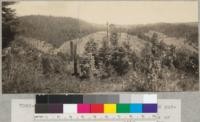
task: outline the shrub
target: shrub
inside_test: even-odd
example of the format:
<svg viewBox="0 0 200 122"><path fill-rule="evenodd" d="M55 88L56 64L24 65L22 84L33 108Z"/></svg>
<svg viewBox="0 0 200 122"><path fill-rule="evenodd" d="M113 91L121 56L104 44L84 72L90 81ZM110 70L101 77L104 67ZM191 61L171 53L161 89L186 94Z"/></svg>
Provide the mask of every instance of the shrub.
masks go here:
<svg viewBox="0 0 200 122"><path fill-rule="evenodd" d="M126 74L129 70L129 59L127 54L126 53L126 52L123 47L116 47L115 49L114 47L111 53L111 58L110 63L115 70L118 75L122 75Z"/></svg>

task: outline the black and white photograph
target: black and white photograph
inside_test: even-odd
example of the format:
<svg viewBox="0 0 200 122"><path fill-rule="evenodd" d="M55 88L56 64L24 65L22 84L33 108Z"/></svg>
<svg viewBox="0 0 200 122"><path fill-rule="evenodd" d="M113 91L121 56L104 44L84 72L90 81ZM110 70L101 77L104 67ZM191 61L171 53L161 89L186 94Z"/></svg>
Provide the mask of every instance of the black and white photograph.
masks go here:
<svg viewBox="0 0 200 122"><path fill-rule="evenodd" d="M46 1L32 1L2 2L2 93L6 94L17 93L76 93L121 92L164 92L199 91L199 64L198 21L198 1L100 1Z"/></svg>

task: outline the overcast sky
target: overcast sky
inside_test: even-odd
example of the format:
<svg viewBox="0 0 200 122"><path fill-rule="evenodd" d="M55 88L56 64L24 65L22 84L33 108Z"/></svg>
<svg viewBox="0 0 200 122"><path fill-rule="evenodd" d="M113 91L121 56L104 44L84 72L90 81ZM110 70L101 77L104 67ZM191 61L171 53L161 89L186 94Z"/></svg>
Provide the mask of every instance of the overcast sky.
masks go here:
<svg viewBox="0 0 200 122"><path fill-rule="evenodd" d="M17 16L32 15L63 16L68 17L79 18L89 22L100 24L104 24L108 21L109 23L118 24L145 24L149 23L168 22L172 23L177 22L193 22L198 21L198 1L127 1L111 1L107 2L103 1L75 1L76 2L70 1L56 1L58 2L52 1L48 2L42 1L23 1L16 4L11 6L11 7L16 9Z"/></svg>

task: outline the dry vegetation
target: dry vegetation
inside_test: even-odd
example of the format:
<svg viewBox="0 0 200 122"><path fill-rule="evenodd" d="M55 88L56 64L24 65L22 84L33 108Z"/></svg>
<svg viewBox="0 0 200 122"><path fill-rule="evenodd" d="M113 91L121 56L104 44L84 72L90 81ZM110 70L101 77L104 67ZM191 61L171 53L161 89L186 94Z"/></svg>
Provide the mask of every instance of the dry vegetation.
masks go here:
<svg viewBox="0 0 200 122"><path fill-rule="evenodd" d="M138 50L135 48L136 56L131 58L138 60L132 60L136 63L132 67L133 63L127 66L130 68L121 75L120 75L112 69L112 75L109 75L110 71L104 76L105 72L100 71L100 68L98 72L97 71L98 77L96 74L92 80L89 76L83 78L79 77L73 75L73 64L70 60L69 54L57 52L58 49L51 49L58 54L47 53L42 50L44 49L34 48L38 46L33 46L33 43L30 44L26 39L32 40L29 38L19 37L12 43L10 47L3 50L3 93L41 93L46 92L50 93L55 92L59 93L74 92L99 92L122 91L130 92L133 91L191 91L198 90L198 75L190 72L184 71L174 67L170 68L166 66L162 67L162 72L161 72L155 76L152 75L153 69L148 74L145 70L151 70L149 69L145 69L144 64L142 64L141 54L146 49L144 40L138 39L135 37L129 36L133 40L137 43L143 42ZM130 48L134 49L134 45L132 45L136 43L131 43L132 47ZM94 37L97 35L95 34L89 37ZM82 49L84 53L86 51ZM88 42L90 42L89 39L88 37ZM103 41L97 42L102 43ZM135 46L137 48L140 46ZM84 44L87 45L87 42Z"/></svg>
<svg viewBox="0 0 200 122"><path fill-rule="evenodd" d="M2 51L2 83L3 93L46 93L87 92L111 92L118 91L122 92L143 91L195 91L199 89L199 80L198 39L198 28L193 24L158 24L135 27L123 28L111 24L108 31L106 33L104 26L100 27L83 21L81 21L83 28L81 33L77 25L78 20L71 18L64 18L33 16L19 18L20 24L18 27L20 31L12 42L7 44Z"/></svg>

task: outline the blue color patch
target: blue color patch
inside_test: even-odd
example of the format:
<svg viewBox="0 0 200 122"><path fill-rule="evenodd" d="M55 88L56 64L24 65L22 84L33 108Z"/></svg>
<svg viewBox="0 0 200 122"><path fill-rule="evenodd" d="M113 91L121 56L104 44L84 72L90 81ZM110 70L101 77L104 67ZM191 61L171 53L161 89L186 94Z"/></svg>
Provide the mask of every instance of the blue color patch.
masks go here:
<svg viewBox="0 0 200 122"><path fill-rule="evenodd" d="M130 104L130 112L133 113L142 113L142 104Z"/></svg>

